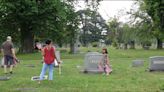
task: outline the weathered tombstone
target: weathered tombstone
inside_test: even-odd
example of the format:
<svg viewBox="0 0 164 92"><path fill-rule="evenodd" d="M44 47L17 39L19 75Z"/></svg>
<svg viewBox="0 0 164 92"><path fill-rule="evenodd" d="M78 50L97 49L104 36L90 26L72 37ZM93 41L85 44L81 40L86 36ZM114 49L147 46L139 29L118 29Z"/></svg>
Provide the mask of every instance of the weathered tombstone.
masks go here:
<svg viewBox="0 0 164 92"><path fill-rule="evenodd" d="M27 64L23 66L34 68L36 66L32 64Z"/></svg>
<svg viewBox="0 0 164 92"><path fill-rule="evenodd" d="M61 61L59 60L61 60L60 57L60 51L57 51L55 52L57 60ZM55 62L55 67L58 67L58 64L56 60L55 60L54 64Z"/></svg>
<svg viewBox="0 0 164 92"><path fill-rule="evenodd" d="M16 88L15 91L22 92L36 92L37 88Z"/></svg>
<svg viewBox="0 0 164 92"><path fill-rule="evenodd" d="M152 56L154 57L150 57L150 64L149 71L164 71L164 56Z"/></svg>
<svg viewBox="0 0 164 92"><path fill-rule="evenodd" d="M132 67L139 67L144 65L144 61L142 60L133 60L132 65Z"/></svg>
<svg viewBox="0 0 164 92"><path fill-rule="evenodd" d="M3 67L4 63L4 58L0 59L0 66Z"/></svg>
<svg viewBox="0 0 164 92"><path fill-rule="evenodd" d="M0 80L3 81L9 80L10 78L11 77L4 76L0 76Z"/></svg>
<svg viewBox="0 0 164 92"><path fill-rule="evenodd" d="M101 71L98 67L99 62L102 60L103 56L103 54L96 52L89 52L85 55L84 66L84 71L83 69L84 73L100 73L104 71Z"/></svg>
<svg viewBox="0 0 164 92"><path fill-rule="evenodd" d="M56 54L56 58L60 61L60 51L56 51L55 54Z"/></svg>

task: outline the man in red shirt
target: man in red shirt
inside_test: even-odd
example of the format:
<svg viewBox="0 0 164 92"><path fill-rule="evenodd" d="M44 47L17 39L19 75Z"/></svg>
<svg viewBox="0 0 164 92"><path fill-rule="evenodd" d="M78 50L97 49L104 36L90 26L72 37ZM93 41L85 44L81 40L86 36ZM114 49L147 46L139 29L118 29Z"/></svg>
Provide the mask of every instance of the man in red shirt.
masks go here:
<svg viewBox="0 0 164 92"><path fill-rule="evenodd" d="M50 40L48 40L44 43L46 43L46 46L45 47L41 49L44 61L42 69L40 76L40 80L43 80L44 78L44 76L46 72L47 68L49 68L49 80L53 80L53 72L54 64L54 60L58 58L56 58L55 51L55 49L53 45L52 46L52 41ZM58 62L59 64L59 61L57 60ZM40 84L40 81L39 82Z"/></svg>

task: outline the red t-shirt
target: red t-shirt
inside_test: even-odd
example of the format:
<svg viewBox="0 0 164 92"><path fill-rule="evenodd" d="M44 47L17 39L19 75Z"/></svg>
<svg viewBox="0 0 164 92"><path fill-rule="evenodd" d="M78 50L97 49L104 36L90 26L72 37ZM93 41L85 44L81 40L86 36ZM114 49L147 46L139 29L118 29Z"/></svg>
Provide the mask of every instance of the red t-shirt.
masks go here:
<svg viewBox="0 0 164 92"><path fill-rule="evenodd" d="M45 48L44 49L44 62L47 64L52 64L54 62L55 58L55 48L53 47L49 48L51 49Z"/></svg>

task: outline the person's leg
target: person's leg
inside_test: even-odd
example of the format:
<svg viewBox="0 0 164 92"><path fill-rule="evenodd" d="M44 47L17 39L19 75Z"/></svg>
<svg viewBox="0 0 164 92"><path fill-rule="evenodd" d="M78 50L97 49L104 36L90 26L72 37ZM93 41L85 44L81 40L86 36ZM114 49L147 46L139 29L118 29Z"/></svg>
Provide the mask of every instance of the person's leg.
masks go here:
<svg viewBox="0 0 164 92"><path fill-rule="evenodd" d="M7 65L4 65L4 72L6 75L7 71Z"/></svg>
<svg viewBox="0 0 164 92"><path fill-rule="evenodd" d="M110 71L110 69L108 65L106 65L105 72L106 70L106 75L109 75Z"/></svg>
<svg viewBox="0 0 164 92"><path fill-rule="evenodd" d="M51 64L49 66L49 80L53 80L53 72L54 66L55 65Z"/></svg>
<svg viewBox="0 0 164 92"><path fill-rule="evenodd" d="M14 59L13 57L9 57L9 62L10 68L11 69L9 70L11 75L13 72Z"/></svg>
<svg viewBox="0 0 164 92"><path fill-rule="evenodd" d="M104 69L104 73L106 74L106 67L102 68Z"/></svg>
<svg viewBox="0 0 164 92"><path fill-rule="evenodd" d="M13 73L12 68L13 70L13 65L10 65L10 74L12 74Z"/></svg>
<svg viewBox="0 0 164 92"><path fill-rule="evenodd" d="M44 76L46 72L48 65L44 63L43 64L42 70L40 76L40 80L43 80L44 78Z"/></svg>
<svg viewBox="0 0 164 92"><path fill-rule="evenodd" d="M8 60L7 56L4 56L4 66L3 64L4 68L4 73L7 74L7 70Z"/></svg>

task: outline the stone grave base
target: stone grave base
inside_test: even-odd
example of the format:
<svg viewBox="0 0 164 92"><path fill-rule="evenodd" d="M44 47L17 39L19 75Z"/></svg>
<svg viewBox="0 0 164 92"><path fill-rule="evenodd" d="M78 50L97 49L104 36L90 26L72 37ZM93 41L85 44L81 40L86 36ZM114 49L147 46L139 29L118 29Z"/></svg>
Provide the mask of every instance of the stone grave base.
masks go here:
<svg viewBox="0 0 164 92"><path fill-rule="evenodd" d="M87 70L83 68L85 67L81 66L78 65L76 66L78 70L82 73L103 73L103 71L97 70Z"/></svg>
<svg viewBox="0 0 164 92"><path fill-rule="evenodd" d="M133 60L132 65L132 67L140 67L144 65L144 61L142 60Z"/></svg>
<svg viewBox="0 0 164 92"><path fill-rule="evenodd" d="M37 88L16 88L15 91L24 92L36 92Z"/></svg>
<svg viewBox="0 0 164 92"><path fill-rule="evenodd" d="M6 81L10 79L10 77L4 76L0 76L0 81Z"/></svg>
<svg viewBox="0 0 164 92"><path fill-rule="evenodd" d="M26 64L23 66L28 67L34 68L36 66L32 64Z"/></svg>
<svg viewBox="0 0 164 92"><path fill-rule="evenodd" d="M164 71L164 56L152 56L154 57L150 57L150 64L149 69L150 73L152 71Z"/></svg>
<svg viewBox="0 0 164 92"><path fill-rule="evenodd" d="M93 70L82 70L83 73L103 73L103 71Z"/></svg>

